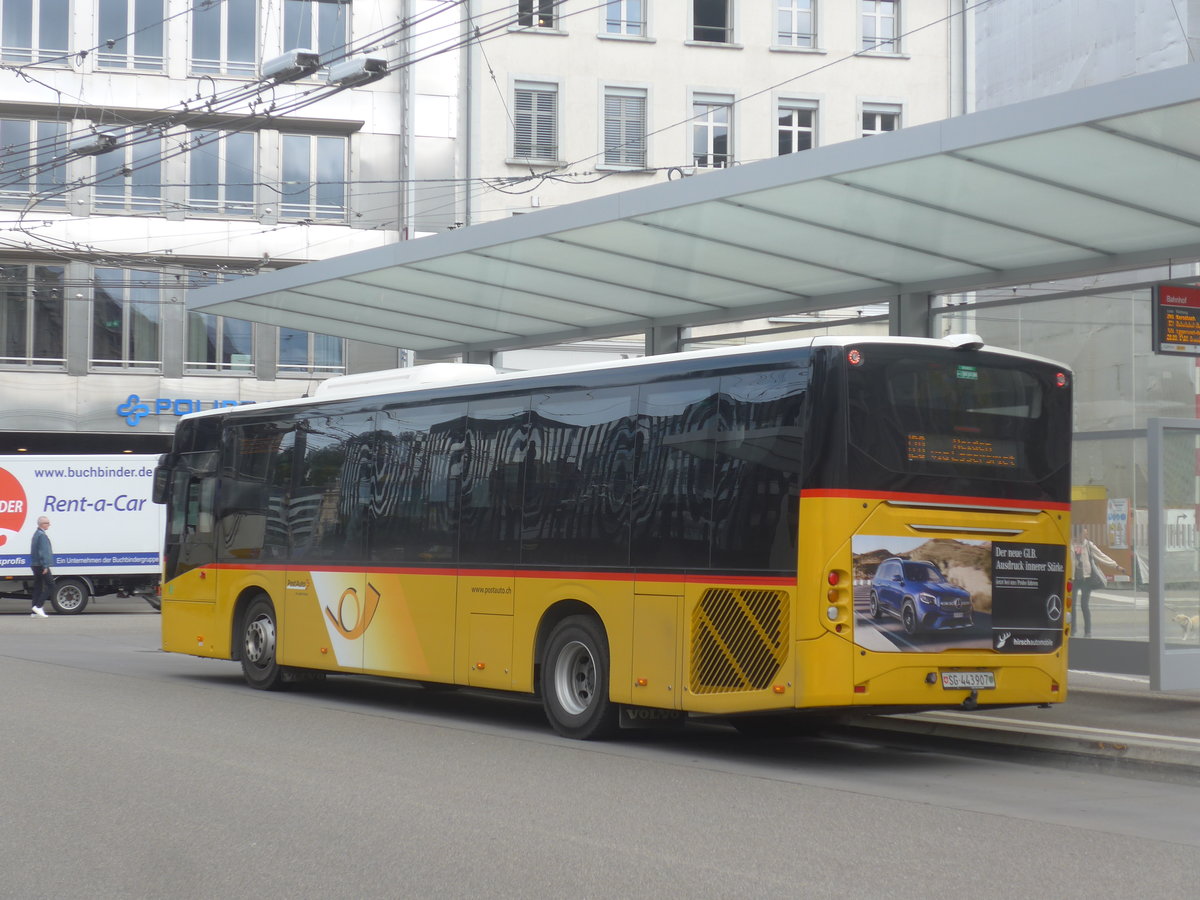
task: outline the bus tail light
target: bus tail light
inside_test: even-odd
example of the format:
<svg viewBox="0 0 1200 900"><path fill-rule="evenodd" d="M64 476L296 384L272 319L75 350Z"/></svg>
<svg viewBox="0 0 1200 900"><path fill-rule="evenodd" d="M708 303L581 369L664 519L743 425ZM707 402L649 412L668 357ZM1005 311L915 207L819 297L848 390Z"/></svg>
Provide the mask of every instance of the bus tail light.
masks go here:
<svg viewBox="0 0 1200 900"><path fill-rule="evenodd" d="M846 588L853 583L848 573L838 569L832 569L827 572L826 581L830 586L826 592L827 606L825 612L828 626L838 633L842 633L844 624L848 623L852 610L852 591Z"/></svg>

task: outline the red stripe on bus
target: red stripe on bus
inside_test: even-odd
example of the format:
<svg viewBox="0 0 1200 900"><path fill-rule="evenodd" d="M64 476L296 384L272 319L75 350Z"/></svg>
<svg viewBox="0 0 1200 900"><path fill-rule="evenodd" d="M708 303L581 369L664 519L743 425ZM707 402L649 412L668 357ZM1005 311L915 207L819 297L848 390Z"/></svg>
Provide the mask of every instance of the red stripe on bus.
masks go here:
<svg viewBox="0 0 1200 900"><path fill-rule="evenodd" d="M395 574L423 576L449 576L491 578L530 578L566 580L631 581L688 584L750 584L780 586L795 585L796 578L780 576L735 575L698 573L690 576L679 573L596 572L563 570L511 570L407 567L363 567L339 565L322 565L316 560L309 564L289 566L275 565L265 566L252 563L215 563L197 568L254 571L289 571L362 573L367 574Z"/></svg>
<svg viewBox="0 0 1200 900"><path fill-rule="evenodd" d="M811 489L801 491L801 498L860 499L917 503L935 503L960 505L993 506L1035 510L1051 509L1060 510L1070 510L1070 503L1019 500L1000 498L893 492L880 492L828 489Z"/></svg>

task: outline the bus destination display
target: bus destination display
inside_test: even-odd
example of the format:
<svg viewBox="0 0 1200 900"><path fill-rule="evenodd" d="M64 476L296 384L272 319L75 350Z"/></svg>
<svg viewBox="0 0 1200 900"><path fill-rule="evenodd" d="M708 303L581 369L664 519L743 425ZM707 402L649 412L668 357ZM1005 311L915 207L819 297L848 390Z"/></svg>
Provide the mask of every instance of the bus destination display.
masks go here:
<svg viewBox="0 0 1200 900"><path fill-rule="evenodd" d="M907 436L907 459L911 462L930 462L957 465L977 465L1004 468L1017 468L1017 443L1009 441L939 434L915 433L910 432Z"/></svg>

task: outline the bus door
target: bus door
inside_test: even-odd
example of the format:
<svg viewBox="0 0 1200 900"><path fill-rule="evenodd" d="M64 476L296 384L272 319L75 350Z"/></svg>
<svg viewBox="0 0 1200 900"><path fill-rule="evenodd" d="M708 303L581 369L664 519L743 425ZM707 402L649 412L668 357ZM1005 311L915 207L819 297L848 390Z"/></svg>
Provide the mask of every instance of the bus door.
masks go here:
<svg viewBox="0 0 1200 900"><path fill-rule="evenodd" d="M215 560L214 538L216 478L214 453L182 453L170 474L170 512L164 549L165 594L168 598L176 593L172 582L186 577L186 595L189 600L215 601L217 594L217 580L212 567Z"/></svg>
<svg viewBox="0 0 1200 900"><path fill-rule="evenodd" d="M460 524L460 570L458 585L456 657L460 674L465 669L468 685L509 689L512 684L514 614L519 607L515 569L520 561L523 493L530 424L530 400L528 395L509 398L491 398L469 402L462 465Z"/></svg>

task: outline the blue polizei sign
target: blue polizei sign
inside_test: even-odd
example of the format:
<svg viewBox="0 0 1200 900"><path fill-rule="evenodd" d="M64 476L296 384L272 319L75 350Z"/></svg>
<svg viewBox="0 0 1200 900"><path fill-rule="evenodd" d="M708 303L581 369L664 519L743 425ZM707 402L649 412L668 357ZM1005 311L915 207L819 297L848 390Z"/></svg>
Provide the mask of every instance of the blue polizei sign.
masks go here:
<svg viewBox="0 0 1200 900"><path fill-rule="evenodd" d="M251 404L255 401L221 400L212 400L208 401L185 398L152 398L142 399L138 394L130 394L127 399L116 407L117 415L123 418L129 427L137 427L143 419L149 416L181 416L207 409L212 409Z"/></svg>

